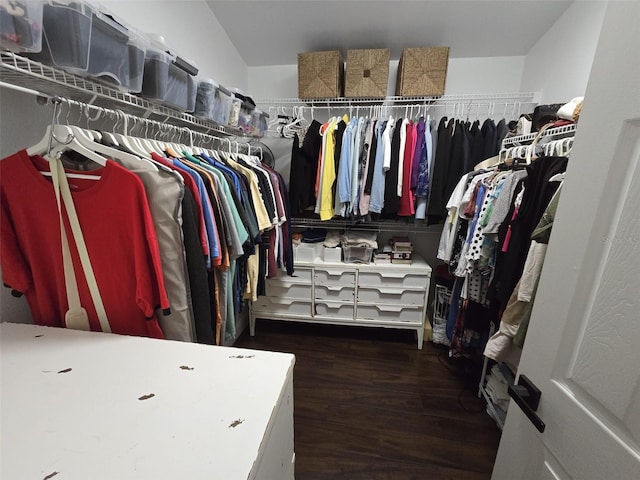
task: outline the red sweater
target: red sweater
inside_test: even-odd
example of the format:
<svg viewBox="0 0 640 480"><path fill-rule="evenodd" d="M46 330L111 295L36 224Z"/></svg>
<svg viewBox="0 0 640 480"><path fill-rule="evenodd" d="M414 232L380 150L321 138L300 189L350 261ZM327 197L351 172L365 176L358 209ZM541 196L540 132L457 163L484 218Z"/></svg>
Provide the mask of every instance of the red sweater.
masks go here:
<svg viewBox="0 0 640 480"><path fill-rule="evenodd" d="M412 166L416 145L416 124L411 123L407 125L406 134L406 140L403 164L402 194L399 207L398 216L411 216L415 214L414 201L415 203L415 194L411 189L411 184Z"/></svg>
<svg viewBox="0 0 640 480"><path fill-rule="evenodd" d="M112 161L108 161L106 167L92 171L91 175L101 175L100 180L68 179L93 270L113 333L164 338L154 314L155 307L170 308L164 285L156 236L143 185L137 177ZM0 161L0 260L4 285L26 295L35 324L63 327L67 306L57 204L50 177L43 176L39 171L49 170L47 161L38 155L30 158L24 150ZM100 327L70 228L65 214L65 223L82 305L87 310L92 331L100 331Z"/></svg>

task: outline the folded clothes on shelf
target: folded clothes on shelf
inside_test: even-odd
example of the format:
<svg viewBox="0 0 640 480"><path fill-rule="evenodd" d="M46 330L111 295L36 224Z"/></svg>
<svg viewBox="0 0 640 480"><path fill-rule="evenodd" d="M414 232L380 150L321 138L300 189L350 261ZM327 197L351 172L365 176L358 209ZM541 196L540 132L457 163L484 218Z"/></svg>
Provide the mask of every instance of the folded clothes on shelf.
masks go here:
<svg viewBox="0 0 640 480"><path fill-rule="evenodd" d="M302 243L319 243L324 241L327 235L327 230L319 228L308 228L302 232Z"/></svg>
<svg viewBox="0 0 640 480"><path fill-rule="evenodd" d="M341 235L339 231L337 230L330 230L327 234L325 239L323 245L328 248L334 248L340 246L341 240Z"/></svg>
<svg viewBox="0 0 640 480"><path fill-rule="evenodd" d="M377 236L377 232L373 231L359 231L351 230L343 234L341 240L343 246L357 246L370 247L374 249L378 249Z"/></svg>

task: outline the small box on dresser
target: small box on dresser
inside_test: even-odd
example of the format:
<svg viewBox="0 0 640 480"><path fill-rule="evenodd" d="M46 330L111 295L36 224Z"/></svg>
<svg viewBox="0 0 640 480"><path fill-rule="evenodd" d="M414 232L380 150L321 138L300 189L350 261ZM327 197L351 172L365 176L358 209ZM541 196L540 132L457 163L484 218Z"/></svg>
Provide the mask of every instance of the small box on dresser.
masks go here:
<svg viewBox="0 0 640 480"><path fill-rule="evenodd" d="M339 247L323 247L323 258L325 262L332 263L340 263L342 260L342 249Z"/></svg>
<svg viewBox="0 0 640 480"><path fill-rule="evenodd" d="M387 94L389 71L390 49L365 49L361 50L347 50L347 62L345 78L345 97L350 98L384 98Z"/></svg>
<svg viewBox="0 0 640 480"><path fill-rule="evenodd" d="M300 99L314 99L337 98L342 96L344 84L344 63L339 51L322 51L318 52L298 53L298 95Z"/></svg>
<svg viewBox="0 0 640 480"><path fill-rule="evenodd" d="M301 243L298 245L294 245L293 251L294 253L294 262L312 262L316 254L315 244L309 244Z"/></svg>
<svg viewBox="0 0 640 480"><path fill-rule="evenodd" d="M439 96L444 94L447 74L449 51L449 47L429 47L425 48L404 48L398 67L398 74L396 88L396 95L403 96Z"/></svg>

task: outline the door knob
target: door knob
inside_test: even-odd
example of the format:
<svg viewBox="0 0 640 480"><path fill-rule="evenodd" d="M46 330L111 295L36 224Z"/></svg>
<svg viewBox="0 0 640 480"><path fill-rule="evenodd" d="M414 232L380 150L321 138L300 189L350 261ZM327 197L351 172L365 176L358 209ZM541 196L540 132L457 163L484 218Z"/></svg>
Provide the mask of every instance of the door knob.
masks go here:
<svg viewBox="0 0 640 480"><path fill-rule="evenodd" d="M541 391L524 375L520 375L518 381L517 385L508 385L508 392L511 398L513 398L518 405L540 433L544 432L546 425L535 412L537 411L541 395Z"/></svg>

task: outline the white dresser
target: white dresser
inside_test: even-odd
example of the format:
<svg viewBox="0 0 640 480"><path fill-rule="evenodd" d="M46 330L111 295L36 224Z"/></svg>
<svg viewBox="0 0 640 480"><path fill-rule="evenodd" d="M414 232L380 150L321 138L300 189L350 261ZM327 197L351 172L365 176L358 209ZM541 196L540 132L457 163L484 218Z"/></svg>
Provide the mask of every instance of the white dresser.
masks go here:
<svg viewBox="0 0 640 480"><path fill-rule="evenodd" d="M125 479L219 479L294 480L293 401L292 381L294 356L289 354L192 344L180 342L45 327L2 323L0 327L1 361L1 420L0 479L102 480Z"/></svg>
<svg viewBox="0 0 640 480"><path fill-rule="evenodd" d="M420 257L415 256L412 265L386 264L358 264L325 262L320 257L322 251L318 248L312 261L296 261L294 276L281 275L266 281L266 294L250 305L250 333L254 336L256 319L261 318L316 323L409 329L416 331L418 349L422 348L431 271L431 267Z"/></svg>

